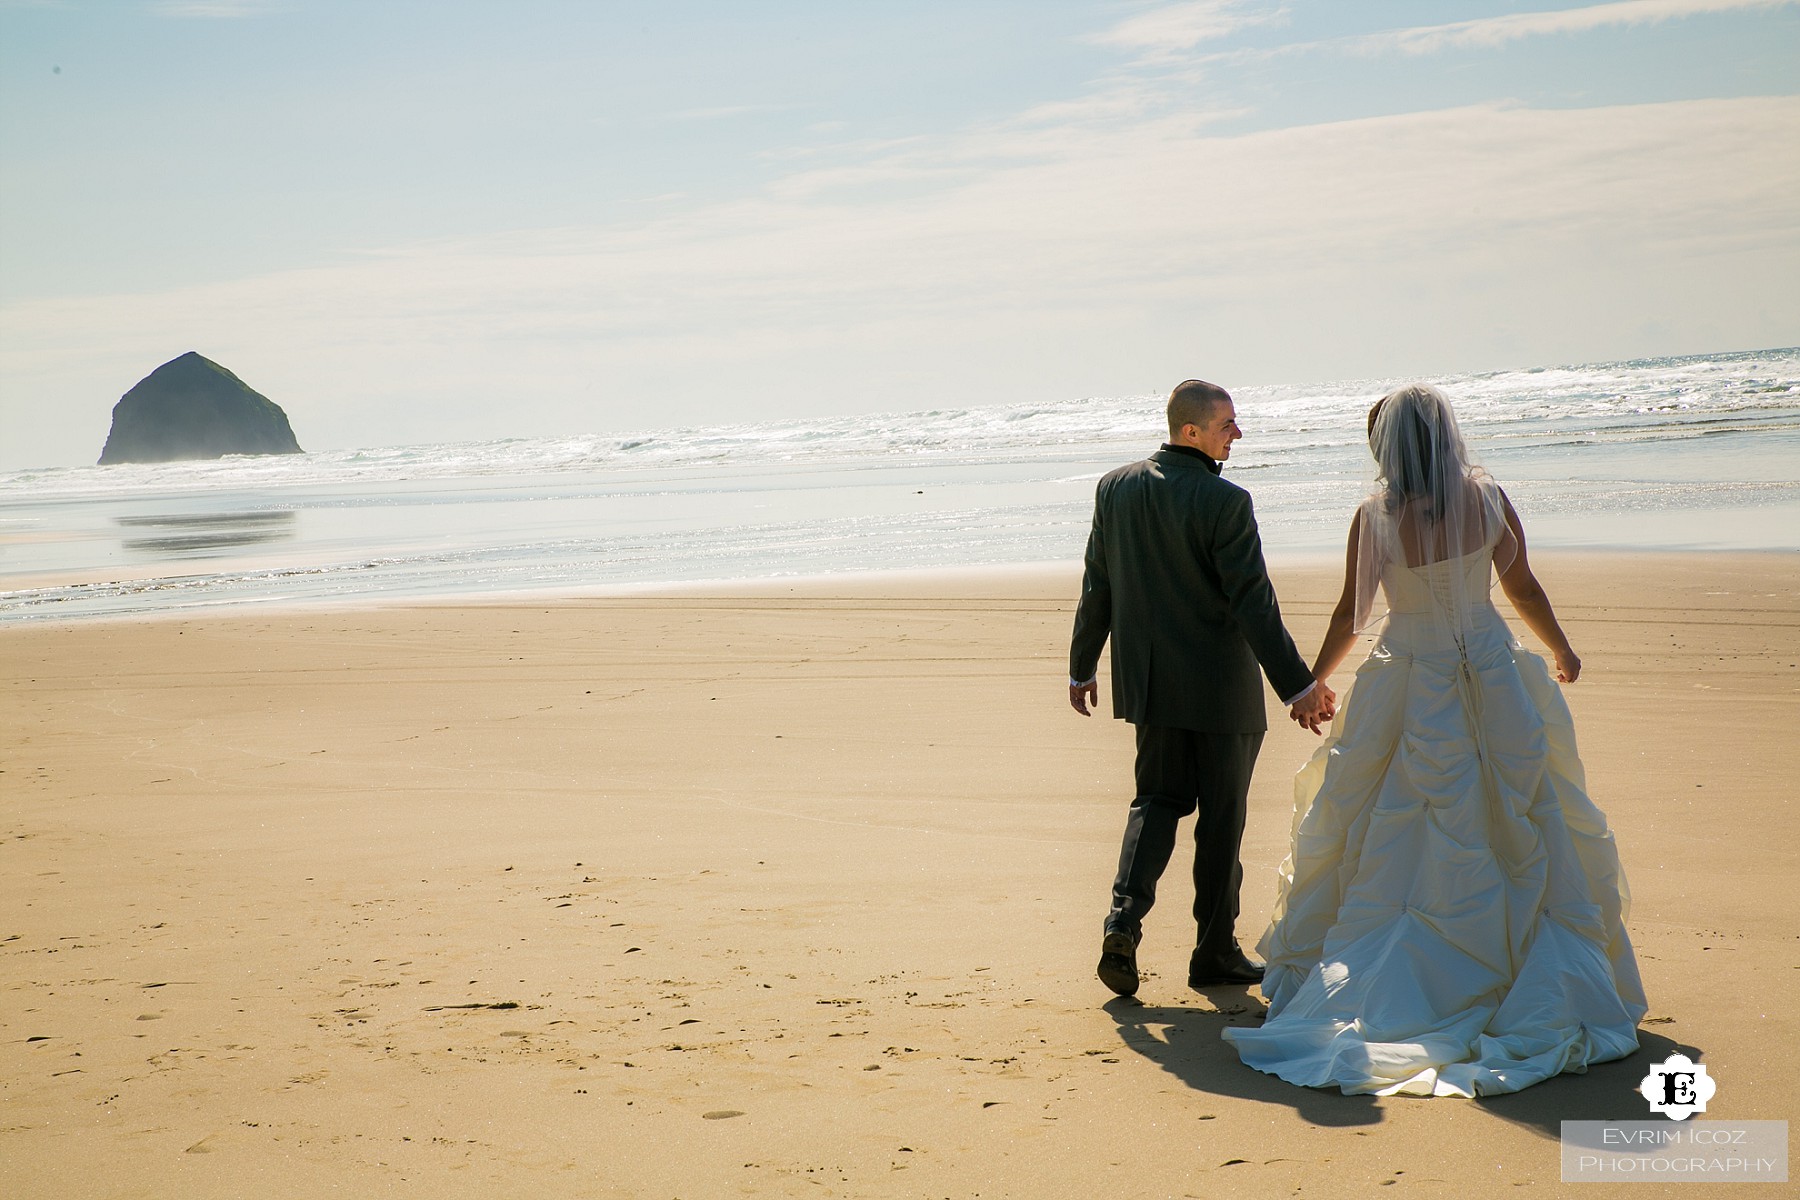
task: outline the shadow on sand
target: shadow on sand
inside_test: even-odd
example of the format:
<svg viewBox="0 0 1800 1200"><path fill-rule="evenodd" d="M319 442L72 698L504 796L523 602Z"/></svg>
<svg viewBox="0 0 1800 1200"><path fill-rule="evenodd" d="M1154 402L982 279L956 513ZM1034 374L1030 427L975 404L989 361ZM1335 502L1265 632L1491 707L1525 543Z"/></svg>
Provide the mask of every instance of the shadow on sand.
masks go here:
<svg viewBox="0 0 1800 1200"><path fill-rule="evenodd" d="M1651 1111L1637 1089L1652 1065L1680 1052L1699 1063L1704 1053L1696 1047L1639 1028L1639 1049L1627 1058L1593 1067L1584 1075L1564 1074L1518 1093L1483 1098L1475 1101L1482 1109L1503 1120L1531 1129L1547 1139L1559 1139L1561 1121L1654 1121L1663 1119Z"/></svg>
<svg viewBox="0 0 1800 1200"><path fill-rule="evenodd" d="M1256 1025L1266 1010L1261 1001L1236 988L1201 993L1216 1009L1147 1005L1133 998L1119 997L1105 1004L1104 1009L1115 1021L1124 1044L1197 1092L1289 1107L1311 1124L1322 1127L1378 1126L1383 1120L1383 1105L1415 1101L1414 1097L1345 1096L1335 1089L1298 1087L1243 1065L1234 1050L1219 1036L1226 1027ZM1645 1120L1654 1118L1636 1089L1652 1065L1679 1051L1700 1062L1701 1050L1640 1029L1638 1050L1627 1058L1593 1067L1584 1075L1565 1074L1513 1094L1482 1098L1473 1102L1485 1112L1551 1140L1559 1139L1562 1120Z"/></svg>
<svg viewBox="0 0 1800 1200"><path fill-rule="evenodd" d="M1323 1127L1351 1127L1375 1125L1382 1121L1379 1097L1345 1096L1334 1090L1300 1088L1242 1065L1235 1051L1220 1038L1221 1031L1230 1026L1254 1026L1266 1011L1263 1003L1240 988L1222 988L1199 993L1218 1007L1214 1010L1176 1006L1149 1006L1134 998L1120 997L1106 1003L1103 1008L1116 1021L1121 1039L1129 1049L1152 1061L1194 1091L1290 1107L1311 1124Z"/></svg>

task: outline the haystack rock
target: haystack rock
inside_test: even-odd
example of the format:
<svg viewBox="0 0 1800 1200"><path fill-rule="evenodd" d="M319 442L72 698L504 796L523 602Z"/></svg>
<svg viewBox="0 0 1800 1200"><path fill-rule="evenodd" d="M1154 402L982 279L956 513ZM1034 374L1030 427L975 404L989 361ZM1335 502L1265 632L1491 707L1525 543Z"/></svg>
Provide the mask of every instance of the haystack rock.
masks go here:
<svg viewBox="0 0 1800 1200"><path fill-rule="evenodd" d="M302 453L283 409L246 385L229 370L192 351L158 367L124 395L114 408L111 429L99 461L100 465L218 458L224 456Z"/></svg>

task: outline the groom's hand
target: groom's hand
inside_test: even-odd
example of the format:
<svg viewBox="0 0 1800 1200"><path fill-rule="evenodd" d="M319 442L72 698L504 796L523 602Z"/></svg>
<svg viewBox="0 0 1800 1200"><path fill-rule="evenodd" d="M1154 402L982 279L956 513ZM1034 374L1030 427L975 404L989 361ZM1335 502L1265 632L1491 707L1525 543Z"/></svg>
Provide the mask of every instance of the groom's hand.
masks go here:
<svg viewBox="0 0 1800 1200"><path fill-rule="evenodd" d="M1322 725L1328 722L1336 715L1336 694L1320 680L1306 696L1292 706L1289 715L1303 728L1322 736Z"/></svg>
<svg viewBox="0 0 1800 1200"><path fill-rule="evenodd" d="M1071 683L1069 687L1069 696L1070 702L1075 711L1084 716L1090 715L1090 705L1097 707L1097 678L1084 684Z"/></svg>

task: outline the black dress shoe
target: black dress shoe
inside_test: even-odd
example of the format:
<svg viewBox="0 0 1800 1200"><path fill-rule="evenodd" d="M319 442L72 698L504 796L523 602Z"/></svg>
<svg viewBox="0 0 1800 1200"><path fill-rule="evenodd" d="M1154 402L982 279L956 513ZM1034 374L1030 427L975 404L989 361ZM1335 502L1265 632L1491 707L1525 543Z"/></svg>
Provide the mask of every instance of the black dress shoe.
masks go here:
<svg viewBox="0 0 1800 1200"><path fill-rule="evenodd" d="M1135 959L1136 940L1129 934L1122 931L1109 931L1103 937L1102 952L1097 969L1098 978L1114 993L1121 996L1133 996L1139 988L1139 976Z"/></svg>
<svg viewBox="0 0 1800 1200"><path fill-rule="evenodd" d="M1260 983L1264 976L1265 966L1249 959L1235 946L1229 953L1216 956L1195 956L1191 959L1188 983L1191 989L1220 985L1246 985Z"/></svg>

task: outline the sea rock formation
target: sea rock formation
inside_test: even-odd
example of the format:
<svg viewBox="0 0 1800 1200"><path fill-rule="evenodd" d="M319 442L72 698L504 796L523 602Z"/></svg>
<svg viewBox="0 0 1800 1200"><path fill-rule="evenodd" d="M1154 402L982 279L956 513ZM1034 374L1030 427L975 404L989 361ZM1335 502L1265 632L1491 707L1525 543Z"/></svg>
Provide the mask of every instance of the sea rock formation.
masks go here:
<svg viewBox="0 0 1800 1200"><path fill-rule="evenodd" d="M213 459L228 455L290 454L302 452L283 409L246 385L230 371L193 351L160 366L126 393L113 409L112 426L98 463L103 464Z"/></svg>

